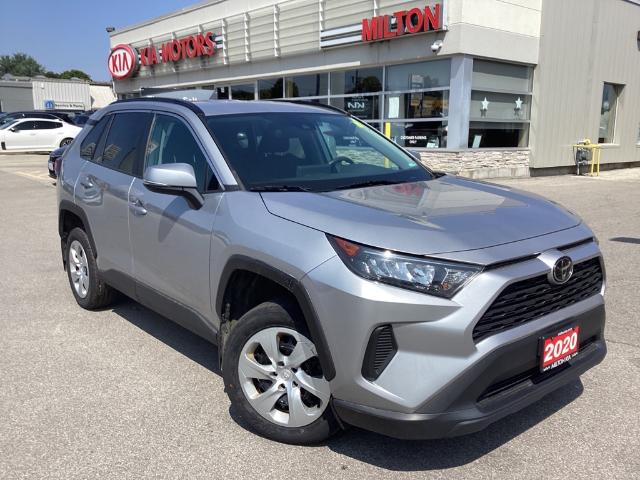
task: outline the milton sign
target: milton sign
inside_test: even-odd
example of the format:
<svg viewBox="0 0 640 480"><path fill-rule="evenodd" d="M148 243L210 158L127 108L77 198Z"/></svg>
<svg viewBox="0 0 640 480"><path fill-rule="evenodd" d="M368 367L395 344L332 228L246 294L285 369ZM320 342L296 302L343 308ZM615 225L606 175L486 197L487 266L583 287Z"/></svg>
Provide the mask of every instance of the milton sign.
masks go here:
<svg viewBox="0 0 640 480"><path fill-rule="evenodd" d="M129 45L119 44L112 48L108 60L108 67L113 79L121 80L130 77L139 66L149 66L163 63L176 62L187 59L212 56L216 53L215 33L211 32L186 36L181 38L167 41L158 49L153 45L138 48L137 51Z"/></svg>
<svg viewBox="0 0 640 480"><path fill-rule="evenodd" d="M392 15L383 15L362 20L361 39L364 42L386 40L408 34L414 34L442 30L443 28L443 8L441 3L437 3L423 8L415 8L408 10L397 11Z"/></svg>

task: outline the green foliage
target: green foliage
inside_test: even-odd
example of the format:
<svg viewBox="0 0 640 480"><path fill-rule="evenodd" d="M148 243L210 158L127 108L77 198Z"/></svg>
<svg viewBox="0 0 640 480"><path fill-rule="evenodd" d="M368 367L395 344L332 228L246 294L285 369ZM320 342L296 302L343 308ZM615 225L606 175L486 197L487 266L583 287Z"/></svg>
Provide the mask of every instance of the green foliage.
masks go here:
<svg viewBox="0 0 640 480"><path fill-rule="evenodd" d="M64 79L78 78L84 80L91 81L90 75L80 70L76 69L67 70L61 73L45 70L44 66L32 57L24 53L16 53L12 55L0 55L0 77L8 73L14 76L20 76L33 77L37 75L43 75L49 78Z"/></svg>
<svg viewBox="0 0 640 480"><path fill-rule="evenodd" d="M13 55L4 55L0 56L0 76L4 75L8 73L15 76L26 76L30 77L44 74L44 67L29 55L22 53L17 53Z"/></svg>
<svg viewBox="0 0 640 480"><path fill-rule="evenodd" d="M89 75L83 71L76 69L70 69L72 70L67 70L63 72L59 75L59 78L65 79L78 78L84 80L91 81L91 79Z"/></svg>

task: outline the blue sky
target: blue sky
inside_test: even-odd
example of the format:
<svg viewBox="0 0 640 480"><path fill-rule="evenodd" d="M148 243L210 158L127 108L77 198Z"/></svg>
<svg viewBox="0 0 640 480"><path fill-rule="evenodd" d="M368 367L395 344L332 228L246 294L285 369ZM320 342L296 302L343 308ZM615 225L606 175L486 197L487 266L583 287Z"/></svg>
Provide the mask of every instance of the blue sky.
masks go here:
<svg viewBox="0 0 640 480"><path fill-rule="evenodd" d="M105 31L106 26L124 27L162 15L199 2L200 0L22 0L3 0L0 14L0 55L23 52L31 55L48 69L58 72L75 68L85 71L95 80L110 80L106 65L109 46L108 35Z"/></svg>

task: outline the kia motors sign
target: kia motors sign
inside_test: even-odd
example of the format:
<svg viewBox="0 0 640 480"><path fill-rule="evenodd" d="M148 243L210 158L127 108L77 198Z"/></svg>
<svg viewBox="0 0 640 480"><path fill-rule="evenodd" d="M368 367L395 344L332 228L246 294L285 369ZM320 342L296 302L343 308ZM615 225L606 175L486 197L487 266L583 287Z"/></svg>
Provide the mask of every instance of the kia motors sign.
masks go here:
<svg viewBox="0 0 640 480"><path fill-rule="evenodd" d="M423 9L419 8L398 11L391 15L383 15L362 20L361 36L362 42L367 42L385 40L401 36L407 34L412 34L442 30L443 28L442 7L441 3L437 3L432 6L427 6Z"/></svg>
<svg viewBox="0 0 640 480"><path fill-rule="evenodd" d="M124 44L120 44L113 47L108 58L108 68L113 78L119 80L130 77L136 69L138 62L137 54L131 46Z"/></svg>
<svg viewBox="0 0 640 480"><path fill-rule="evenodd" d="M160 51L157 51L155 46L144 47L139 49L140 57L141 66L154 65L159 63L176 62L182 60L205 56L212 56L216 53L215 35L212 31L201 34L191 35L165 42L161 47Z"/></svg>
<svg viewBox="0 0 640 480"><path fill-rule="evenodd" d="M109 70L113 78L119 80L130 77L135 71L138 66L145 67L162 63L177 62L183 60L211 56L216 53L215 33L207 32L167 41L158 48L153 45L138 48L137 51L129 45L121 44L114 47L109 55L108 64Z"/></svg>

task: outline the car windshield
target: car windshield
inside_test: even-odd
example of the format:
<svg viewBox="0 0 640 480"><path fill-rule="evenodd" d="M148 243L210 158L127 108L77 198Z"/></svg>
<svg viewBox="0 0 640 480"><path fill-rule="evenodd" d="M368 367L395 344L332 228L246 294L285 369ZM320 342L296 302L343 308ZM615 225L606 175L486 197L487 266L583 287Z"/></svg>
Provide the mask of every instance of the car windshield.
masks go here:
<svg viewBox="0 0 640 480"><path fill-rule="evenodd" d="M228 161L247 189L256 190L297 191L301 190L326 191L376 185L401 183L431 179L434 175L396 145L362 122L346 115L317 113L250 113L206 117L209 127Z"/></svg>
<svg viewBox="0 0 640 480"><path fill-rule="evenodd" d="M11 123L15 122L16 118L10 115L7 115L0 119L0 126L4 127L10 123Z"/></svg>
<svg viewBox="0 0 640 480"><path fill-rule="evenodd" d="M19 122L18 121L12 118L6 120L6 123L0 122L0 130L9 128Z"/></svg>

